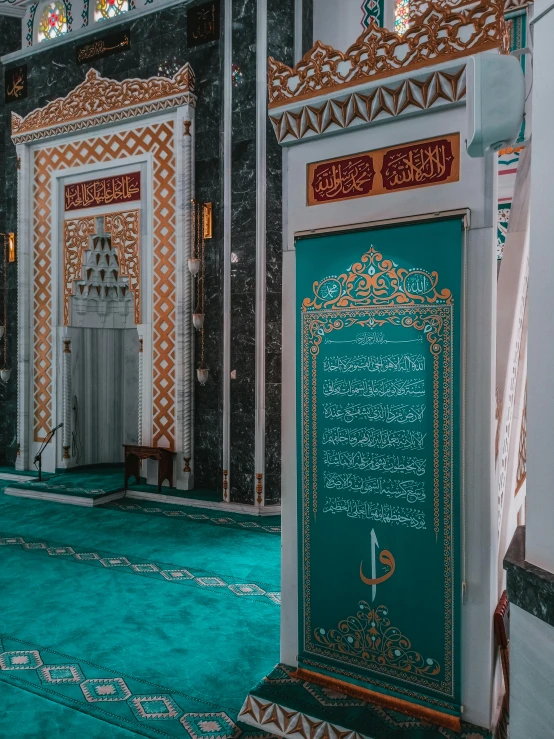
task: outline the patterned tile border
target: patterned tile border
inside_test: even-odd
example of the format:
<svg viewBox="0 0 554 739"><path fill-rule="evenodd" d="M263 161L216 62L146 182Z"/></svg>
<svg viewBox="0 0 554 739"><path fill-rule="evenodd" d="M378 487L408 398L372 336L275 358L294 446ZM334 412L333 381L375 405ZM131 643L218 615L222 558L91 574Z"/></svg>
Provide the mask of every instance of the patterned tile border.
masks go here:
<svg viewBox="0 0 554 739"><path fill-rule="evenodd" d="M259 522L252 520L244 520L227 516L223 516L219 513L209 514L206 509L206 513L197 513L198 509L194 508L194 513L187 512L192 509L183 510L187 506L176 508L165 508L160 506L144 505L137 503L118 503L106 504L102 509L117 509L130 512L151 515L165 516L169 518L178 519L227 527L279 535L281 534L281 526L264 522Z"/></svg>
<svg viewBox="0 0 554 739"><path fill-rule="evenodd" d="M370 737L398 737L401 731L407 739L411 736L422 737L444 737L448 739L492 739L490 732L462 721L460 734L446 728L439 727L389 708L384 708L326 687L322 687L294 677L295 668L279 663L247 696L238 717L250 725L275 732L284 738L311 739L318 736L327 739L366 739Z"/></svg>
<svg viewBox="0 0 554 739"><path fill-rule="evenodd" d="M145 577L163 582L182 584L226 594L241 598L254 599L256 602L280 606L281 594L275 586L270 584L240 581L230 576L209 572L195 568L189 568L157 561L147 561L143 558L109 553L101 550L85 551L74 545L70 546L42 540L33 540L29 537L0 533L0 547L15 547L22 551L50 557L60 557L81 564L114 570L118 572ZM0 669L4 669L0 662Z"/></svg>
<svg viewBox="0 0 554 739"><path fill-rule="evenodd" d="M237 721L237 710L208 701L80 659L0 634L0 680L109 723L126 729L136 734L151 737L181 737L185 739L235 739L243 738L270 739L273 735L266 731L255 731Z"/></svg>

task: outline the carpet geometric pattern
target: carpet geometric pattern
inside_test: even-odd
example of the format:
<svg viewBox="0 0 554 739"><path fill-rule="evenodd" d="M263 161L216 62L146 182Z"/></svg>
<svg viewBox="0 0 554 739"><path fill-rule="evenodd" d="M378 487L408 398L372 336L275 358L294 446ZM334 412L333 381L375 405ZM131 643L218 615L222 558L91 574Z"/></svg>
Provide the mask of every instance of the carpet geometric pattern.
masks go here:
<svg viewBox="0 0 554 739"><path fill-rule="evenodd" d="M188 567L155 561L145 561L131 555L122 555L104 551L94 550L84 551L85 547L47 541L27 540L22 536L0 532L0 547L17 547L29 553L51 557L65 557L79 564L97 567L118 568L125 574L145 577L156 580L163 580L176 584L204 588L212 588L220 594L230 594L236 597L248 597L259 598L274 605L279 605L281 600L280 593L276 584L249 582L229 582L229 575L223 577L215 573Z"/></svg>
<svg viewBox="0 0 554 739"><path fill-rule="evenodd" d="M128 503L108 503L105 508L115 508L127 512L140 513L163 516L211 524L216 526L235 527L252 531L263 532L281 535L280 516L274 516L259 518L232 513L223 515L218 511L205 509L199 514L198 509L184 506L177 507L167 504L159 504L154 507L150 504Z"/></svg>
<svg viewBox="0 0 554 739"><path fill-rule="evenodd" d="M2 697L0 732L2 739L72 737L87 739L121 739L132 736L233 739L241 737L270 738L270 732L256 730L238 721L238 712L248 690L278 661L280 609L276 601L280 580L280 538L271 532L239 526L250 518L230 515L233 524L205 525L222 513L184 508L199 519L129 512L116 508L87 508L3 495L0 487L0 517L4 533L0 534L0 693Z"/></svg>
<svg viewBox="0 0 554 739"><path fill-rule="evenodd" d="M121 727L131 729L135 734L154 737L179 737L195 739L234 739L238 737L269 737L267 732L253 731L248 727L241 727L231 712L215 710L212 703L199 700L180 691L142 680L60 652L18 640L2 634L0 638L0 681L36 694ZM2 733L2 736L18 736L16 726L13 734Z"/></svg>

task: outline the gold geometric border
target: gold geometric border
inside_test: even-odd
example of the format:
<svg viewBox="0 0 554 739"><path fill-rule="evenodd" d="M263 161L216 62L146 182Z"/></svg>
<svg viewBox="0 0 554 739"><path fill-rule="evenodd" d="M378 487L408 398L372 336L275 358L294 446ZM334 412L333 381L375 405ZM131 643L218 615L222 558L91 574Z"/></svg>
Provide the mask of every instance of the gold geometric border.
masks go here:
<svg viewBox="0 0 554 739"><path fill-rule="evenodd" d="M279 144L287 140L299 140L312 133L318 135L324 133L333 126L345 129L357 123L369 123L377 119L382 120L386 117L395 117L414 110L426 110L442 104L463 101L466 96L466 67L464 63L458 70L451 73L441 71L433 72L422 78L412 78L399 81L390 81L376 86L368 93L350 93L343 99L335 99L319 103L308 103L294 110L287 110L270 116Z"/></svg>
<svg viewBox="0 0 554 739"><path fill-rule="evenodd" d="M74 281L82 279L83 261L84 252L89 249L89 239L95 232L96 228L95 217L85 217L64 221L63 262L64 288L63 315L63 326L69 326L70 316L70 299L73 294Z"/></svg>
<svg viewBox="0 0 554 739"><path fill-rule="evenodd" d="M134 304L134 321L137 326L141 323L140 245L140 232L139 223L140 211L134 210L104 215L104 231L111 235L111 242L118 252L120 275L129 278L129 290L133 294Z"/></svg>
<svg viewBox="0 0 554 739"><path fill-rule="evenodd" d="M51 341L52 319L52 208L50 182L52 170L110 161L144 153L151 153L153 160L153 322L153 415L152 444L174 448L175 440L175 377L176 285L175 281L176 259L176 188L174 126L173 121L165 121L111 134L39 149L34 152L33 240L34 389L34 441L42 441L51 426L52 402L52 348Z"/></svg>
<svg viewBox="0 0 554 739"><path fill-rule="evenodd" d="M296 66L292 68L270 56L268 66L268 86L269 108L281 107L290 102L305 100L324 94L341 92L352 86L414 70L445 61L451 61L482 51L500 48L502 53L510 53L507 27L504 18L504 0L484 0L480 3L466 2L454 8L439 2L431 2L423 14L415 17L409 29L402 35L371 24L345 53L318 41Z"/></svg>
<svg viewBox="0 0 554 739"><path fill-rule="evenodd" d="M302 524L304 604L304 652L335 660L335 653L312 643L310 528L311 519L310 496L316 515L317 509L317 393L316 384L317 360L322 335L358 324L368 326L395 323L424 331L434 361L433 376L434 495L433 518L435 534L439 533L440 482L439 478L440 468L439 452L441 438L443 445L442 463L443 469L443 541L445 617L444 621L445 679L440 682L398 672L383 665L368 667L365 662L354 657L344 662L406 682L417 684L450 697L454 695L453 662L453 570L454 566L453 547L452 493L453 479L452 459L451 390L453 381L452 352L453 301L449 290L437 291L438 276L431 293L448 303L440 305L416 305L399 289L408 275L408 270L388 269L390 282L383 290L382 300L407 300L405 305L356 307L361 288L365 293L364 300L370 302L368 285L363 283L361 275L377 264L377 270L368 276L370 285L384 285L380 275L381 267L393 265L372 248L362 259L362 263L354 264L350 273L330 279L334 285L341 285L338 293L333 292L333 309L320 310L323 301L321 293L326 281L314 284L314 299L306 298L303 303L301 360L302 364ZM441 434L439 419L439 360L442 355L443 367L442 419L443 425ZM344 670L343 674L359 679ZM352 288L356 291L352 297L349 293ZM434 330L426 329L431 324ZM342 303L350 307L341 308Z"/></svg>
<svg viewBox="0 0 554 739"><path fill-rule="evenodd" d="M89 70L83 83L72 89L65 98L58 98L42 108L35 109L23 118L12 112L12 140L17 143L37 138L71 130L80 123L80 128L150 112L154 109L159 109L182 105L185 101L194 105L194 75L188 62L172 78L154 77L145 80L133 78L120 82L109 78L104 78L94 69Z"/></svg>

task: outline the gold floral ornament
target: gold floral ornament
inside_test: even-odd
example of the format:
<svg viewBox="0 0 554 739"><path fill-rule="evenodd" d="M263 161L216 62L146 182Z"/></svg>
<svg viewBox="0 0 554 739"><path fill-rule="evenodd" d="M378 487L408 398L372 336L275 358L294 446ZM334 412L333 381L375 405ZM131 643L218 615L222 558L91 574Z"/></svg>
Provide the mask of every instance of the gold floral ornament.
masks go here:
<svg viewBox="0 0 554 739"><path fill-rule="evenodd" d="M303 302L303 311L330 309L336 310L345 308L389 305L452 304L453 300L451 291L447 289L437 290L439 276L436 271L430 272L420 269L408 269L399 267L392 259L386 259L372 246L369 251L362 256L361 261L352 265L349 272L338 276L331 276L313 284L314 299L305 298Z"/></svg>
<svg viewBox="0 0 554 739"><path fill-rule="evenodd" d="M504 14L504 0L483 0L479 2L465 0L455 7L440 1L426 3L425 12L412 18L409 28L403 35L378 27L373 21L352 46L344 53L318 41L296 66L292 68L270 57L268 65L268 91L270 108L279 107L291 102L341 90L347 87L363 84L375 79L391 76L446 61L450 61L483 51L499 48L502 53L509 54L509 39Z"/></svg>
<svg viewBox="0 0 554 739"><path fill-rule="evenodd" d="M121 82L108 78L104 78L94 69L89 69L83 82L76 87L65 97L54 100L42 108L36 108L24 118L12 112L12 138L17 144L23 134L30 134L48 129L54 132L66 132L71 129L71 124L81 123L80 128L170 107L187 102L194 104L194 74L188 62L172 78L154 77L147 79L130 78Z"/></svg>
<svg viewBox="0 0 554 739"><path fill-rule="evenodd" d="M411 641L390 623L388 608L382 605L374 609L365 601L360 601L358 613L340 622L337 629L326 630L322 628L314 629L314 636L317 642L334 651L360 658L369 665L373 664L401 670L407 673L432 676L438 675L442 669L434 658L425 658L412 648Z"/></svg>

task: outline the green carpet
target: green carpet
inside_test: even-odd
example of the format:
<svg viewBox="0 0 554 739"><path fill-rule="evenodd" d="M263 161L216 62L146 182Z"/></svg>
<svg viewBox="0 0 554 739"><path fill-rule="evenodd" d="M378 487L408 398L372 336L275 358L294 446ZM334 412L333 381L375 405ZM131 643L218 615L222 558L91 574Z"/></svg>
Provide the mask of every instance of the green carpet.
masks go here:
<svg viewBox="0 0 554 739"><path fill-rule="evenodd" d="M3 599L0 614L0 681L7 690L8 710L0 711L0 737L117 737L127 735L230 738L240 736L268 736L236 722L238 711L248 691L278 660L279 626L279 538L273 532L239 526L241 517L229 517L233 524L206 524L206 519L166 516L161 513L134 515L120 508L88 509L0 495L0 590Z"/></svg>

